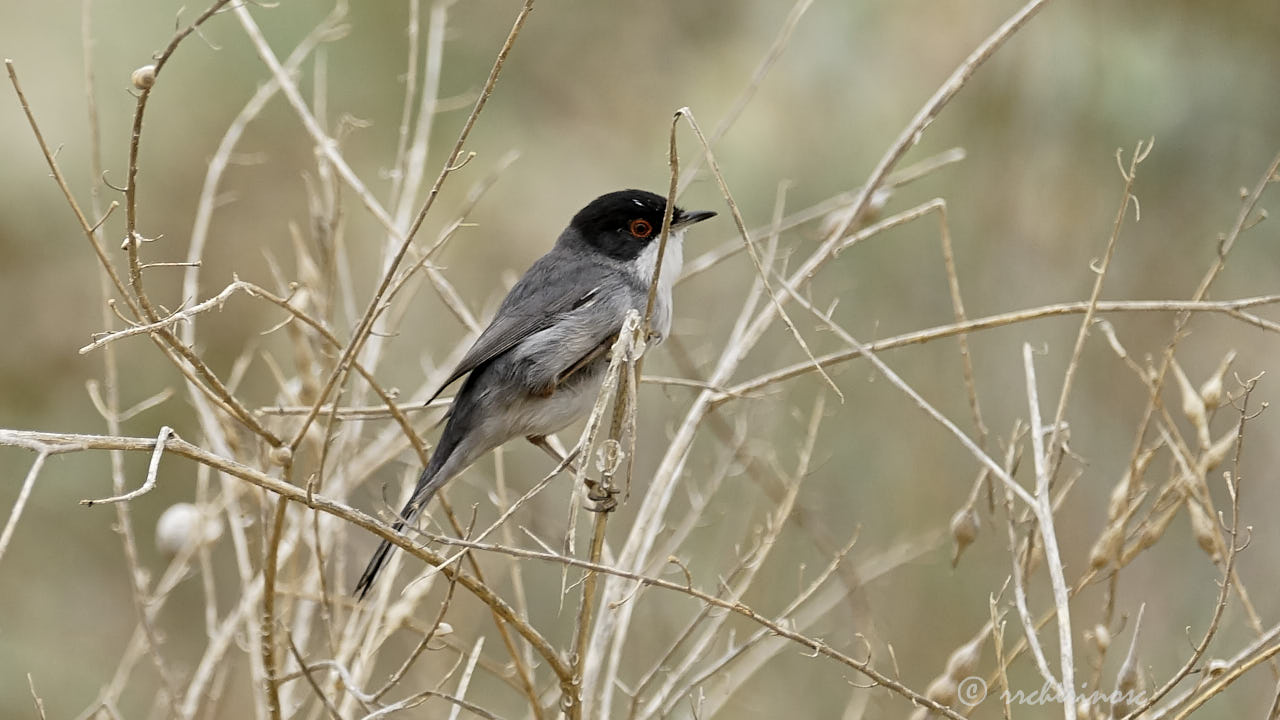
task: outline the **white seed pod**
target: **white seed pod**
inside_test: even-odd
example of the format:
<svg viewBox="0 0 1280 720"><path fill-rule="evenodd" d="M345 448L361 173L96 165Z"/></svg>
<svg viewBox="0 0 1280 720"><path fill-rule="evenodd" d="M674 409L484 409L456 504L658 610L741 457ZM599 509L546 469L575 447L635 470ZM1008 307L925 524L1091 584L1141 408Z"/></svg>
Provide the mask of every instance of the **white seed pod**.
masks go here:
<svg viewBox="0 0 1280 720"><path fill-rule="evenodd" d="M1218 546L1216 528L1213 520L1201 504L1189 498L1186 502L1192 533L1201 549L1212 558L1216 559L1218 555Z"/></svg>
<svg viewBox="0 0 1280 720"><path fill-rule="evenodd" d="M976 670L981 657L982 642L985 636L981 635L956 649L948 659L946 667L946 675L954 681L958 682L973 675Z"/></svg>
<svg viewBox="0 0 1280 720"><path fill-rule="evenodd" d="M960 557L964 550L976 540L980 527L978 515L975 509L970 505L960 509L951 517L950 526L954 549L952 563L953 568L957 565Z"/></svg>
<svg viewBox="0 0 1280 720"><path fill-rule="evenodd" d="M282 445L271 449L269 453L269 460L274 464L281 467L288 466L292 460L292 450L287 446Z"/></svg>
<svg viewBox="0 0 1280 720"><path fill-rule="evenodd" d="M951 678L947 676L940 676L930 683L925 693L926 697L942 705L949 706L954 705L957 699L957 683Z"/></svg>
<svg viewBox="0 0 1280 720"><path fill-rule="evenodd" d="M173 557L190 545L201 543L212 543L220 538L223 530L220 518L216 516L206 517L197 506L190 503L176 503L165 510L157 521L155 542L158 549L167 556Z"/></svg>
<svg viewBox="0 0 1280 720"><path fill-rule="evenodd" d="M1214 678L1220 676L1230 668L1230 663L1226 660L1220 658L1216 658L1209 661L1206 665L1206 673L1209 678Z"/></svg>
<svg viewBox="0 0 1280 720"><path fill-rule="evenodd" d="M1125 663L1117 677L1117 692L1119 696L1113 706L1113 717L1119 718L1127 715L1138 707L1134 700L1141 692L1142 679L1136 664Z"/></svg>
<svg viewBox="0 0 1280 720"><path fill-rule="evenodd" d="M1129 498L1133 485L1140 485L1150 463L1159 448L1153 447L1141 452L1135 461L1132 475L1127 471L1114 488L1109 501L1108 518L1110 522L1114 522L1128 511Z"/></svg>
<svg viewBox="0 0 1280 720"><path fill-rule="evenodd" d="M869 222L873 222L881 217L884 208L893 194L892 189L881 187L875 190L867 204L867 208L865 212L865 220Z"/></svg>
<svg viewBox="0 0 1280 720"><path fill-rule="evenodd" d="M1178 362L1174 359L1171 364L1181 390L1183 414L1189 419L1196 431L1201 448L1208 448L1211 442L1209 433L1205 403L1200 394L1191 384Z"/></svg>
<svg viewBox="0 0 1280 720"><path fill-rule="evenodd" d="M1134 628L1134 634L1125 660L1117 674L1116 683L1116 691L1120 696L1113 706L1113 716L1122 717L1136 708L1135 699L1142 689L1142 678L1139 670L1136 652L1136 645L1141 626L1144 605L1140 610Z"/></svg>
<svg viewBox="0 0 1280 720"><path fill-rule="evenodd" d="M1235 350L1230 350L1223 358L1215 372L1200 386L1199 393L1207 408L1216 409L1222 405L1224 376L1236 356Z"/></svg>
<svg viewBox="0 0 1280 720"><path fill-rule="evenodd" d="M818 235L827 236L851 220L851 207L843 206L824 216L819 224ZM872 222L879 217L894 192L886 188L878 188L871 196L864 211L864 220Z"/></svg>
<svg viewBox="0 0 1280 720"><path fill-rule="evenodd" d="M1100 623L1095 626L1092 631L1092 636L1094 643L1100 654L1105 654L1109 648L1112 638L1110 630L1104 625Z"/></svg>
<svg viewBox="0 0 1280 720"><path fill-rule="evenodd" d="M1201 476L1205 475L1223 462L1235 448L1237 440L1237 430L1233 428L1212 444L1202 455L1198 464Z"/></svg>
<svg viewBox="0 0 1280 720"><path fill-rule="evenodd" d="M151 88L154 84L156 77L156 67L152 63L138 68L131 75L131 81L134 87L139 90L145 90Z"/></svg>

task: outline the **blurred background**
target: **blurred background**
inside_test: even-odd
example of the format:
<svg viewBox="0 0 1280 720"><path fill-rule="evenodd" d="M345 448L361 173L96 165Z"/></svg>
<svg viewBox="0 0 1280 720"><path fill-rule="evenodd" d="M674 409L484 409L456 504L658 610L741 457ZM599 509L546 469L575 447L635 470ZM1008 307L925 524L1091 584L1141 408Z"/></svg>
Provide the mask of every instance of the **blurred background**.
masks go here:
<svg viewBox="0 0 1280 720"><path fill-rule="evenodd" d="M1155 149L1137 171L1141 221L1129 217L1103 292L1104 299L1188 299L1238 213L1241 187L1253 187L1280 146L1280 5L1271 0L1220 3L1091 1L1052 3L982 68L926 132L906 164L958 146L967 158L895 193L886 215L940 196L946 200L962 292L971 317L1087 297L1123 192L1114 152L1154 136ZM606 3L538 3L467 146L478 156L450 181L420 237L434 239L475 183L518 153L438 260L474 312L487 319L511 281L549 247L572 213L601 192L625 187L666 188L666 142L672 111L688 105L708 132L729 110L778 35L792 4L773 0L683 2L619 0ZM887 667L890 642L904 683L922 689L988 617L988 600L1010 572L1003 518L982 510L980 539L953 571L945 530L978 470L973 458L863 362L833 369L845 402L809 375L734 410L749 418L748 445L770 448L791 468L816 395L828 395L813 465L799 500L840 539L862 526L855 559L906 547L914 559L858 589L860 596L811 631L857 654L853 631L874 638L877 664ZM749 227L769 223L779 182L790 181L787 210L798 210L859 185L911 116L960 61L1018 6L1014 3L858 2L816 0L741 116L715 150ZM76 504L111 492L107 457L99 452L50 458L0 565L0 717L32 717L26 674L32 674L51 717L72 717L94 701L136 623L112 510ZM97 263L51 178L10 87L0 92L0 329L0 427L105 433L84 386L103 372L101 354L76 354L101 327ZM151 260L183 260L207 162L228 124L268 74L234 19L224 15L181 46L151 95L141 156L140 211ZM248 128L225 179L202 274L201 299L239 277L275 287L265 256L290 258L289 224L308 224L307 183L316 174L312 143L279 96ZM349 36L324 46L328 121L353 167L380 198L387 194L403 98L408 4L385 0L352 4ZM928 218L874 238L827 265L811 287L815 303L863 341L947 323L952 316L936 221ZM1128 460L1146 391L1095 332L1087 346L1067 418L1082 474L1058 517L1068 577L1078 576L1102 524L1108 495ZM92 183L77 1L7 0L0 4L0 56L13 59L34 111L82 203ZM1152 677L1162 681L1180 665L1208 621L1220 573L1196 546L1183 515L1118 585L1117 608L1129 617L1147 603L1139 651ZM129 74L169 41L178 5L156 0L98 0L92 5L93 51L107 180L123 185L133 104ZM991 330L971 337L978 389L992 436L1005 436L1026 410L1020 347L1037 347L1044 413L1051 416L1079 315ZM428 178L443 162L516 12L516 2L462 0L450 8ZM1242 466L1252 543L1237 562L1265 625L1280 617L1280 528L1267 520L1279 508L1280 422L1271 411L1251 425ZM679 287L675 349L649 355L647 373L706 378L753 270L740 256ZM838 666L784 651L727 717L841 717L852 692ZM1223 315L1194 318L1177 358L1197 385L1234 348L1240 376L1276 371L1280 339ZM417 294L378 374L387 386L416 387L463 332L430 291ZM954 340L889 352L883 358L964 429L972 429ZM746 475L736 475L738 502L708 510L694 573L708 582L770 501ZM1280 288L1275 220L1244 234L1211 294L1215 300L1267 294ZM202 352L220 373L279 316L239 297L201 321ZM133 504L145 567L164 569L149 530L166 505L192 497L194 465L167 458L159 489ZM649 386L644 393L639 492L692 394ZM762 590L749 600L772 612L826 559L802 535L786 535L767 572L779 595ZM344 192L345 236L361 308L375 277L384 237L356 200ZM120 342L125 407L182 379L145 339ZM285 55L331 9L324 3L285 2L252 10L278 55ZM205 640L198 594L188 610L171 604L160 621L178 673L188 672ZM682 206L720 210L723 217L689 236L688 257L735 237L714 179L702 172L683 196ZM1217 716L1261 715L1275 695L1275 678L1265 669L1244 678L1208 707ZM1160 353L1172 329L1170 314L1110 317L1134 358ZM793 342L776 328L734 376L740 380L803 359ZM125 423L124 434L153 437L162 423L193 430L183 393ZM1090 588L1074 603L1078 664L1086 678L1094 656L1079 635L1101 618L1104 592ZM0 448L0 516L7 517L33 455ZM511 449L507 481L521 490L542 474L545 457L522 447ZM1252 637L1235 603L1209 656L1229 654ZM795 266L821 238L812 223L782 237ZM181 302L178 272L150 276L151 295L173 308ZM252 407L274 401L271 376L258 371L243 386ZM817 353L843 349L840 340L806 319L801 328ZM868 716L906 716L906 702L873 692ZM480 498L492 464L480 463L457 492ZM142 692L126 696L125 717L145 717L152 703ZM717 455L709 437L687 472L705 473ZM107 226L108 248L118 247L123 225L117 216ZM314 98L315 63L307 63L299 85ZM1271 374L1259 386L1260 401L1280 397ZM1025 666L1014 674L1015 687L1040 687ZM146 457L130 457L129 478L141 482ZM796 699L808 682L838 689ZM1235 422L1227 411L1215 419L1215 437ZM1056 716L1051 708L1024 708L1022 717ZM1044 607L1046 583L1040 574L1032 597ZM696 145L682 128L681 151L689 159ZM220 718L248 712L230 698ZM648 609L635 622L670 623ZM1112 652L1103 678L1113 678L1120 659ZM1167 456L1156 463L1156 483L1168 475ZM371 509L378 492L352 500ZM997 717L994 703L974 715Z"/></svg>

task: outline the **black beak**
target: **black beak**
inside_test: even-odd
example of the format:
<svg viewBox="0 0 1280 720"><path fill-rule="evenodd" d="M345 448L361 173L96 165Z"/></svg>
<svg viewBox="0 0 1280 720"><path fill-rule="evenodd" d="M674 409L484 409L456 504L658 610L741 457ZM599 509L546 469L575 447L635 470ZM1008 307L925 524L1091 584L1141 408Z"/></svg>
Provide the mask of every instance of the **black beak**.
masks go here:
<svg viewBox="0 0 1280 720"><path fill-rule="evenodd" d="M714 217L718 214L713 211L688 211L678 210L672 222L673 227L678 228L682 228Z"/></svg>

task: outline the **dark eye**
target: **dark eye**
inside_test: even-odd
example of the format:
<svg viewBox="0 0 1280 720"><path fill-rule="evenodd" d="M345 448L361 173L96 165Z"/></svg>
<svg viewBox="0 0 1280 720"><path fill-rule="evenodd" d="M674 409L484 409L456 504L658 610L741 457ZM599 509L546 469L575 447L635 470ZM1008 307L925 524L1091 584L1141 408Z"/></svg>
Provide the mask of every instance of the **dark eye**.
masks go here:
<svg viewBox="0 0 1280 720"><path fill-rule="evenodd" d="M653 231L652 225L648 221L641 219L635 219L630 222L629 227L629 231L634 237L643 239L651 236Z"/></svg>

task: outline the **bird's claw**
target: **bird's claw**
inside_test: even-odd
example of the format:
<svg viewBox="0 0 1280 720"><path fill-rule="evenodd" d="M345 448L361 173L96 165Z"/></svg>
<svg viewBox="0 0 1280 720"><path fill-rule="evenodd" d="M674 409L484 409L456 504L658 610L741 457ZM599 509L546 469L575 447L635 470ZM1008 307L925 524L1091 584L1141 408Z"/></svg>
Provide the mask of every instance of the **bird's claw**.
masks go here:
<svg viewBox="0 0 1280 720"><path fill-rule="evenodd" d="M616 498L619 491L611 486L606 487L603 483L587 478L585 482L588 488L586 509L591 512L606 513L614 511L618 504Z"/></svg>

